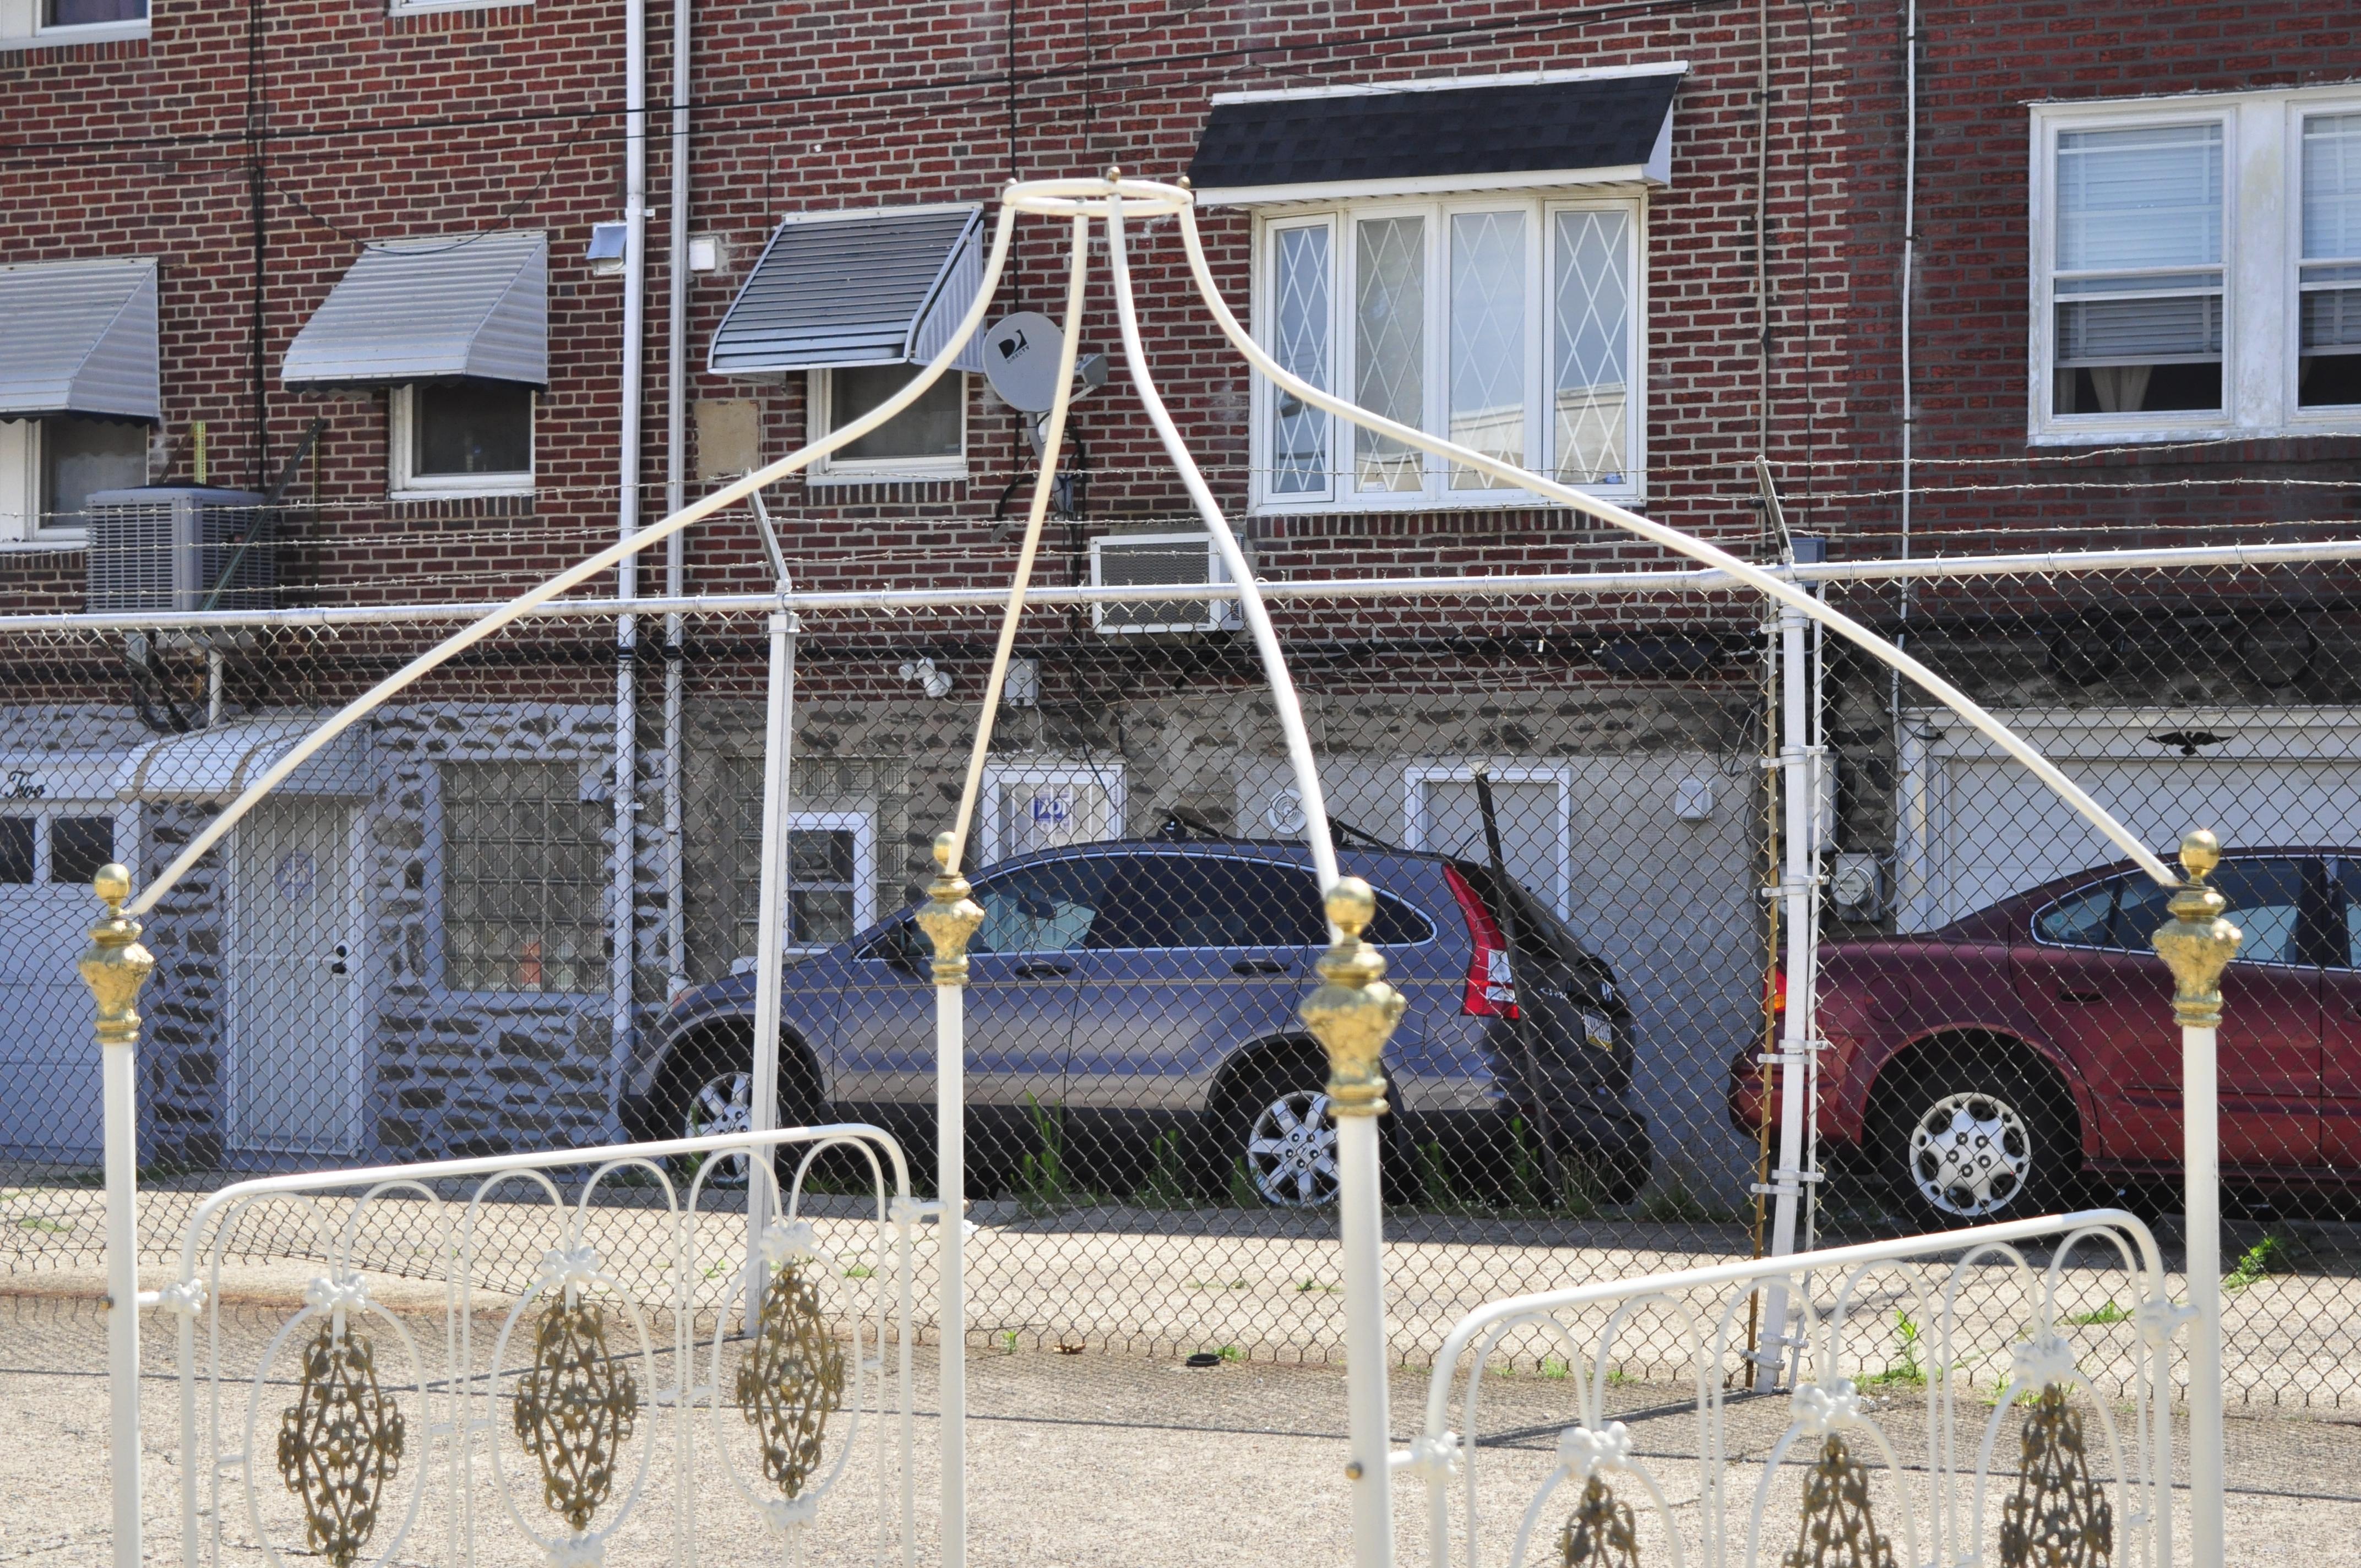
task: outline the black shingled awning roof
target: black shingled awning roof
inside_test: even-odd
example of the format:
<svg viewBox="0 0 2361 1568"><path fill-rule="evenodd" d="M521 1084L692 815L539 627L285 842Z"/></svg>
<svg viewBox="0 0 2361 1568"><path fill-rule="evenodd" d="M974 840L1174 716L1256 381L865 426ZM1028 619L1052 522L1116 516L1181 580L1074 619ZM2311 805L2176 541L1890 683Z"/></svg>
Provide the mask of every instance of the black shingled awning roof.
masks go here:
<svg viewBox="0 0 2361 1568"><path fill-rule="evenodd" d="M1218 102L1213 107L1188 174L1200 192L1550 172L1645 169L1663 137L1681 73L1671 70L1645 74Z"/></svg>

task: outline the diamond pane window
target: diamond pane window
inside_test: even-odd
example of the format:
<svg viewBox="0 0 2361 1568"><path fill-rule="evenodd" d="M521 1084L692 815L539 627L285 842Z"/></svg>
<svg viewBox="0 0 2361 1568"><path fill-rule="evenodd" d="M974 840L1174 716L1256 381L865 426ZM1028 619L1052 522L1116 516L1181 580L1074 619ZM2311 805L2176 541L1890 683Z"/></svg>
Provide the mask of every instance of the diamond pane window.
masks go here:
<svg viewBox="0 0 2361 1568"><path fill-rule="evenodd" d="M1524 466L1528 404L1526 394L1526 213L1512 211L1454 214L1451 218L1450 378L1449 435L1453 441L1509 463ZM1453 489L1495 488L1497 482L1477 470L1455 466L1449 481Z"/></svg>
<svg viewBox="0 0 2361 1568"><path fill-rule="evenodd" d="M1329 387L1331 230L1326 223L1275 230L1272 258L1273 356L1284 368L1322 389ZM1270 414L1270 489L1277 495L1323 493L1328 488L1328 418L1284 391L1274 391Z"/></svg>
<svg viewBox="0 0 2361 1568"><path fill-rule="evenodd" d="M1357 288L1356 302L1356 400L1363 407L1404 424L1424 425L1426 291L1423 218L1406 216L1363 221L1356 225ZM1397 440L1356 428L1356 488L1364 490L1418 492L1424 488L1422 455Z"/></svg>
<svg viewBox="0 0 2361 1568"><path fill-rule="evenodd" d="M1558 212L1555 218L1552 402L1556 478L1571 484L1622 485L1629 468L1631 405L1630 344L1629 215L1624 210L1586 209Z"/></svg>
<svg viewBox="0 0 2361 1568"><path fill-rule="evenodd" d="M1269 354L1290 374L1347 396L1372 411L1502 462L1625 499L1642 495L1644 472L1642 203L1636 199L1493 193L1417 202L1389 199L1312 213L1294 207L1257 225L1257 332ZM1278 510L1340 505L1377 510L1537 502L1519 488L1314 411L1276 388L1267 389L1251 431L1255 504Z"/></svg>

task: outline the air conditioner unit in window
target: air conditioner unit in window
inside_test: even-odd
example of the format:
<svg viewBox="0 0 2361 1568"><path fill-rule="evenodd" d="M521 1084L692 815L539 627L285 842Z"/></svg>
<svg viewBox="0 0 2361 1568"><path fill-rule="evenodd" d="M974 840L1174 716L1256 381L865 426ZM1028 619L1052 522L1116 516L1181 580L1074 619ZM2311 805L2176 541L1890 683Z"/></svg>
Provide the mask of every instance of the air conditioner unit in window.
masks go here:
<svg viewBox="0 0 2361 1568"><path fill-rule="evenodd" d="M192 487L149 487L93 492L87 500L87 599L90 611L192 611L206 608L227 609L270 608L274 601L275 565L264 496L249 491Z"/></svg>
<svg viewBox="0 0 2361 1568"><path fill-rule="evenodd" d="M1091 541L1092 582L1095 586L1206 586L1230 581L1208 532L1103 536ZM1188 598L1184 599L1095 602L1093 607L1094 629L1104 634L1179 633L1234 630L1241 624L1237 602L1231 598Z"/></svg>

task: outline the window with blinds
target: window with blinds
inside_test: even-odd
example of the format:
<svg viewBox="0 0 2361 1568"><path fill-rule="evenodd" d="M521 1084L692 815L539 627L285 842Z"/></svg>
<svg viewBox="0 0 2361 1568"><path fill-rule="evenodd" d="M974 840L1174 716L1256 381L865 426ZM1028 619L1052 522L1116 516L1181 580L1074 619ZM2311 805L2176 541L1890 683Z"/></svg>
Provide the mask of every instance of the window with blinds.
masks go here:
<svg viewBox="0 0 2361 1568"><path fill-rule="evenodd" d="M2223 406L2224 254L2222 123L2059 132L2055 150L2053 411L2059 415L2216 410Z"/></svg>
<svg viewBox="0 0 2361 1568"><path fill-rule="evenodd" d="M2306 116L2301 132L2301 259L2299 265L2299 338L2298 401L2302 408L2361 404L2361 113Z"/></svg>
<svg viewBox="0 0 2361 1568"><path fill-rule="evenodd" d="M439 770L445 983L457 990L591 993L603 989L608 951L605 927L608 806L582 797L577 764L512 762L444 763Z"/></svg>

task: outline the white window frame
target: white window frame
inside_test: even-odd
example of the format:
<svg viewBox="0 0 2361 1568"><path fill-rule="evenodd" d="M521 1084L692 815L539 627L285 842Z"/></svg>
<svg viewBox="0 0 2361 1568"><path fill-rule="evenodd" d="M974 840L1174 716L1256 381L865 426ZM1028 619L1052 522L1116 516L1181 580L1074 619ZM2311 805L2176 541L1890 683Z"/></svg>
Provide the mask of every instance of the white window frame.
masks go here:
<svg viewBox="0 0 2361 1568"><path fill-rule="evenodd" d="M2361 404L2304 409L2298 404L2302 120L2312 115L2361 112L2361 89L2340 87L2032 105L2028 206L2030 246L2027 378L2028 443L2037 445L2155 442L2361 433ZM2223 126L2224 404L2221 410L2058 415L2054 411L2056 145L2060 133L2210 124Z"/></svg>
<svg viewBox="0 0 2361 1568"><path fill-rule="evenodd" d="M1067 784L1094 785L1106 791L1113 839L1124 838L1128 825L1126 768L1119 761L1098 765L1063 762L988 762L984 771L982 794L982 865L990 866L1011 853L1002 839L1001 817L1009 786Z"/></svg>
<svg viewBox="0 0 2361 1568"><path fill-rule="evenodd" d="M853 858L851 937L866 931L875 923L875 819L868 811L841 810L838 811L789 811L787 828L788 832L850 831L852 836ZM782 950L790 954L825 951L830 944L798 943L790 939L791 932L782 931ZM755 956L749 954L733 959L732 972L749 972L754 968ZM790 856L787 893L795 889ZM789 907L783 899L782 920L790 918ZM752 923L759 929L759 906Z"/></svg>
<svg viewBox="0 0 2361 1568"><path fill-rule="evenodd" d="M917 481L961 481L970 477L968 455L970 388L965 371L948 371L945 376L956 378L960 386L960 454L956 456L846 460L832 454L816 460L806 471L807 484L867 484ZM856 368L860 366L814 369L807 372L807 440L816 440L836 429L831 390L831 375L833 368Z"/></svg>
<svg viewBox="0 0 2361 1568"><path fill-rule="evenodd" d="M0 546L36 549L81 549L87 545L87 525L56 525L44 522L48 498L42 492L43 451L48 418L0 421Z"/></svg>
<svg viewBox="0 0 2361 1568"><path fill-rule="evenodd" d="M1423 430L1448 431L1450 326L1449 225L1454 214L1519 210L1527 215L1527 301L1532 318L1525 336L1526 466L1547 477L1555 469L1555 420L1551 417L1556 217L1566 211L1611 210L1627 214L1627 467L1622 484L1578 486L1588 494L1630 504L1645 501L1647 465L1648 192L1644 186L1616 185L1570 190L1510 190L1411 199L1393 197L1257 208L1252 236L1251 298L1257 342L1274 353L1277 315L1273 235L1289 228L1327 225L1330 258L1327 391L1350 399L1356 380L1354 335L1358 221L1411 214L1424 218ZM1451 488L1447 463L1430 456L1422 462L1424 484L1419 491L1357 491L1353 482L1356 426L1334 417L1328 421L1328 485L1318 491L1274 493L1271 427L1277 392L1267 378L1255 375L1249 400L1252 510L1258 515L1329 511L1468 510L1555 504L1520 488Z"/></svg>
<svg viewBox="0 0 2361 1568"><path fill-rule="evenodd" d="M139 20L75 25L44 25L39 18L46 7L43 0L0 0L0 53L120 40L139 40L150 38L154 0L149 0L148 16Z"/></svg>
<svg viewBox="0 0 2361 1568"><path fill-rule="evenodd" d="M406 384L391 388L389 393L389 498L394 500L429 500L482 497L527 496L534 494L539 440L539 390L532 390L532 422L528 467L522 472L462 475L417 475L412 468L415 385Z"/></svg>
<svg viewBox="0 0 2361 1568"><path fill-rule="evenodd" d="M1573 769L1565 765L1493 761L1487 763L1488 776L1495 784L1542 783L1554 785L1557 796L1554 872L1555 885L1546 892L1550 906L1563 918L1570 912ZM1427 848L1427 786L1433 784L1473 784L1474 761L1411 764L1404 772L1404 848L1415 850ZM1433 846L1443 853L1458 853L1460 845Z"/></svg>

